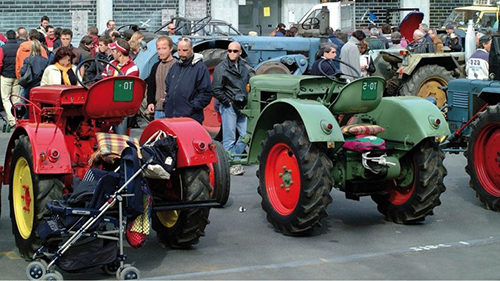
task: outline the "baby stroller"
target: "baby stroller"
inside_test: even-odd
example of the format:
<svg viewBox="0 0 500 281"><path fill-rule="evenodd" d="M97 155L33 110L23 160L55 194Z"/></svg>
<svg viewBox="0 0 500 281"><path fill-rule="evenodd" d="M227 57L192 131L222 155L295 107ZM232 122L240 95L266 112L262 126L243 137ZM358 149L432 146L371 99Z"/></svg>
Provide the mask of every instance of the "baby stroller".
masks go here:
<svg viewBox="0 0 500 281"><path fill-rule="evenodd" d="M144 213L151 210L144 206L144 195L149 193L141 174L157 157L154 149L142 146L143 164L140 164L136 146L131 142L127 142L128 146L122 152L119 167L114 171L107 171L96 169L90 169L68 198L48 203L47 207L52 213L51 218L39 225L37 230L43 245L34 253L33 260L28 266L26 272L29 280L63 280L62 274L52 268L56 265L66 272L79 272L96 267L101 267L106 274L116 274L117 279L122 280L140 279L139 270L129 264L125 264L124 241L125 225ZM172 168L164 166L167 171ZM127 227L127 239L129 233Z"/></svg>

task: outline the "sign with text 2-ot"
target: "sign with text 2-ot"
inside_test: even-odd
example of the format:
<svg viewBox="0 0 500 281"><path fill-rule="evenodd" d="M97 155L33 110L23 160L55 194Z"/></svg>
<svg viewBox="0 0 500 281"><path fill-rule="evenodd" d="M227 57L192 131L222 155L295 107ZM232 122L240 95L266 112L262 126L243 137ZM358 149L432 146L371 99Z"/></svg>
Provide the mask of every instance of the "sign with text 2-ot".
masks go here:
<svg viewBox="0 0 500 281"><path fill-rule="evenodd" d="M134 82L130 80L115 80L114 82L113 101L118 102L131 102L133 99L133 88Z"/></svg>

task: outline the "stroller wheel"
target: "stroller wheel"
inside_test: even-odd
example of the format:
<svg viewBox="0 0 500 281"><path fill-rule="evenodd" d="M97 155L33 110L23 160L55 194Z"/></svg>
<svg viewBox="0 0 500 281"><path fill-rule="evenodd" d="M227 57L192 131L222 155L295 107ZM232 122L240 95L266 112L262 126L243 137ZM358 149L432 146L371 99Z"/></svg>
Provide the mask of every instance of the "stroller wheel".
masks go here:
<svg viewBox="0 0 500 281"><path fill-rule="evenodd" d="M64 280L64 279L61 273L57 271L53 271L51 272L46 274L43 278L43 280L48 281L60 281Z"/></svg>
<svg viewBox="0 0 500 281"><path fill-rule="evenodd" d="M118 259L113 262L105 265L101 267L101 270L106 274L110 276L112 276L116 275L117 272L120 267L120 263Z"/></svg>
<svg viewBox="0 0 500 281"><path fill-rule="evenodd" d="M132 266L127 264L128 265L124 265L124 268L118 270L116 274L117 274L117 279L120 280L136 280L140 278L140 273L138 269Z"/></svg>
<svg viewBox="0 0 500 281"><path fill-rule="evenodd" d="M44 276L46 272L47 268L47 264L45 261L41 260L36 260L29 263L26 269L26 273L29 280L41 280Z"/></svg>

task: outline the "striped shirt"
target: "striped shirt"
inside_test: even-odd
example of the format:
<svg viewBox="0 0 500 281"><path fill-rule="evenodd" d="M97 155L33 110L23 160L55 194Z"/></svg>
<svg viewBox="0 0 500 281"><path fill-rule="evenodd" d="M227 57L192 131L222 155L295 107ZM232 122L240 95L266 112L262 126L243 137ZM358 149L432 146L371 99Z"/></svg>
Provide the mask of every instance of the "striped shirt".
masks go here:
<svg viewBox="0 0 500 281"><path fill-rule="evenodd" d="M110 62L112 64L118 68L125 76L132 76L139 77L139 70L137 66L135 64L132 59L128 58L130 59L125 63L126 64L120 65L118 61L114 60ZM107 64L102 74L103 79L104 78L114 76L118 76L118 72L112 67L108 66Z"/></svg>

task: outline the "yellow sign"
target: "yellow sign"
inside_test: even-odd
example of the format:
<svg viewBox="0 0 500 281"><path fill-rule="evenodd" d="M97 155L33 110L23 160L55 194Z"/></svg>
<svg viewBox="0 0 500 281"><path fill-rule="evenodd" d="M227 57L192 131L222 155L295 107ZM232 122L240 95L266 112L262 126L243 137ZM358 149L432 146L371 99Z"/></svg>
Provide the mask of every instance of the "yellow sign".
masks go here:
<svg viewBox="0 0 500 281"><path fill-rule="evenodd" d="M270 7L264 7L263 10L263 16L266 17L270 17Z"/></svg>

